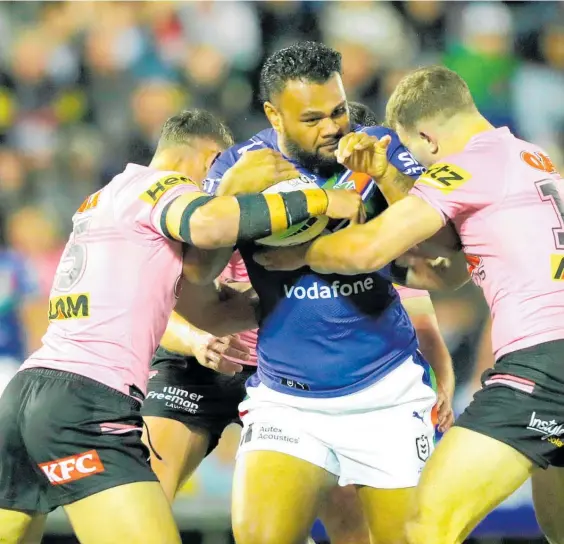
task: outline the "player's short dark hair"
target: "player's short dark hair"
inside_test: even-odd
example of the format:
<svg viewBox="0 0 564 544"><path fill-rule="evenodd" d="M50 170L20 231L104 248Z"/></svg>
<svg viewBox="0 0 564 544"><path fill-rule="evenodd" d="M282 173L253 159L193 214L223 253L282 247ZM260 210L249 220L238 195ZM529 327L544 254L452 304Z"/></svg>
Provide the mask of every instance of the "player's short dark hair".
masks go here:
<svg viewBox="0 0 564 544"><path fill-rule="evenodd" d="M429 66L413 71L402 78L391 95L386 108L386 123L395 130L399 125L408 130L413 129L420 120L441 117L449 118L458 113L475 111L476 107L467 84L457 73L443 66Z"/></svg>
<svg viewBox="0 0 564 544"><path fill-rule="evenodd" d="M321 43L306 41L296 43L272 54L263 64L260 75L260 97L263 102L271 100L273 96L280 93L284 88L287 82L293 80L301 80L320 84L324 83L335 73L342 73L341 53Z"/></svg>
<svg viewBox="0 0 564 544"><path fill-rule="evenodd" d="M374 111L367 106L358 102L354 102L348 101L350 119L352 124L367 126L375 126L380 124L380 123Z"/></svg>
<svg viewBox="0 0 564 544"><path fill-rule="evenodd" d="M159 148L170 146L187 144L194 138L208 139L214 141L225 148L232 146L234 142L233 136L226 124L210 112L202 109L191 109L185 110L170 118L166 121L162 129L159 141Z"/></svg>

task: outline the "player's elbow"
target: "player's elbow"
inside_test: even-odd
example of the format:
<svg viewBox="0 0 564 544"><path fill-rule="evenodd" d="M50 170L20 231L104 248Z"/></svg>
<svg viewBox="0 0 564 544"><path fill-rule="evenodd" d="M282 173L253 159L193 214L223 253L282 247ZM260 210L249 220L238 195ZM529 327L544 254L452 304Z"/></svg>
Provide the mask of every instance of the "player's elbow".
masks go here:
<svg viewBox="0 0 564 544"><path fill-rule="evenodd" d="M215 199L195 210L190 219L190 237L192 245L198 248L207 250L231 247L235 244L237 237L237 225L235 225L229 220L229 216L225 215L217 204L217 199Z"/></svg>

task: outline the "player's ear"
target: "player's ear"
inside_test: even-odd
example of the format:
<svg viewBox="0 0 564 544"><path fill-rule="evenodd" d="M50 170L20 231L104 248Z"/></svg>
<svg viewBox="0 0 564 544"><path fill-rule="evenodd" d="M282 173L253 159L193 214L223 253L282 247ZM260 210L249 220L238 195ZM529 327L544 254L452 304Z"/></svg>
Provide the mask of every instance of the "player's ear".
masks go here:
<svg viewBox="0 0 564 544"><path fill-rule="evenodd" d="M275 131L280 132L282 128L281 118L279 113L275 106L271 102L266 101L263 106L265 114L268 120Z"/></svg>
<svg viewBox="0 0 564 544"><path fill-rule="evenodd" d="M208 172L213 164L219 156L221 153L217 151L210 151L205 157L205 168L206 172Z"/></svg>
<svg viewBox="0 0 564 544"><path fill-rule="evenodd" d="M435 155L438 151L439 147L437 142L435 138L428 133L422 131L420 132L419 133L419 137L423 140L425 141L426 147L427 147L431 154Z"/></svg>

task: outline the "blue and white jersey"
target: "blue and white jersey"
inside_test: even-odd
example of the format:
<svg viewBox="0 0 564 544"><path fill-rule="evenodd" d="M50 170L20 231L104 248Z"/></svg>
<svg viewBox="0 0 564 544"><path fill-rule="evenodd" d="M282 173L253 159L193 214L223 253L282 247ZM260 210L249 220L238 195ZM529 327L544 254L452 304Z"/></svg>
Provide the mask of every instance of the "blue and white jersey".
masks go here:
<svg viewBox="0 0 564 544"><path fill-rule="evenodd" d="M253 261L252 255L259 247L251 243L238 246L246 265L251 282L260 299L260 327L257 353L259 370L247 383L252 387L261 382L270 388L288 394L312 397L333 397L347 395L369 386L383 377L414 353L418 346L415 331L389 278L389 267L374 273L351 276L317 274L307 267L295 271L269 272ZM380 213L388 205L369 176L342 170L330 178L322 178L292 161L302 176L324 188L355 187L364 197L370 218ZM225 171L234 165L244 152L264 148L279 150L275 131L267 128L247 141L233 146L220 155L210 170L204 186L212 194L217 188ZM389 161L399 170L415 178L424 170L400 142L395 133L383 127L355 127L380 138L388 134L393 138L388 150ZM342 224L335 222L329 228L340 228Z"/></svg>

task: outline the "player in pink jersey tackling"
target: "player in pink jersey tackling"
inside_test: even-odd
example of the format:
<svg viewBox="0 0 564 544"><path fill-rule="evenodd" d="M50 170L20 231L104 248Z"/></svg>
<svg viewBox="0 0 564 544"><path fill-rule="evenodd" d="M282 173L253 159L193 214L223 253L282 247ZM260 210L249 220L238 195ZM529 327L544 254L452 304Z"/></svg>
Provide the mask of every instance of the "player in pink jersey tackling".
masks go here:
<svg viewBox="0 0 564 544"><path fill-rule="evenodd" d="M204 110L187 111L166 121L151 167L131 164L100 191L87 198L73 218L74 227L54 279L49 306L49 326L41 347L24 363L0 399L0 542L40 542L45 513L63 505L80 542L98 544L114 542L165 544L181 542L166 498L147 460L148 452L141 442L141 403L145 393L150 361L174 307L183 268L197 249L230 248L240 239L254 240L315 215L355 218L360 214L361 198L351 192L313 190L269 196L211 197L197 188L215 157L233 141L225 126ZM249 154L243 176L264 171L281 181L296 174L279 156L264 154ZM255 322L252 306L239 303L234 295L235 309L248 312L249 328Z"/></svg>
<svg viewBox="0 0 564 544"><path fill-rule="evenodd" d="M378 269L433 236L445 225L453 226L460 237L472 280L482 287L492 315L492 341L496 364L482 376L482 389L441 442L424 469L418 489L416 512L408 531L410 544L460 544L478 523L490 511L532 475L538 518L553 542L562 542L562 509L564 505L564 364L564 210L562 180L545 152L533 144L515 138L506 127L495 129L477 110L467 86L457 74L442 67L428 67L410 73L398 84L387 106L387 119L417 159L430 168L418 179L410 193L372 221L316 240L308 249L304 261L315 270L354 274ZM406 259L412 266L403 281L422 287L435 288L446 282L455 285L465 280L459 257L453 253L451 262L436 267L436 275L417 276L417 256ZM386 167L373 151L375 141L346 141L336 154L342 162L360 168L373 160Z"/></svg>

